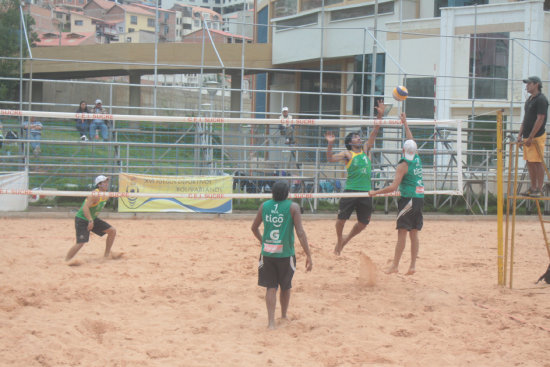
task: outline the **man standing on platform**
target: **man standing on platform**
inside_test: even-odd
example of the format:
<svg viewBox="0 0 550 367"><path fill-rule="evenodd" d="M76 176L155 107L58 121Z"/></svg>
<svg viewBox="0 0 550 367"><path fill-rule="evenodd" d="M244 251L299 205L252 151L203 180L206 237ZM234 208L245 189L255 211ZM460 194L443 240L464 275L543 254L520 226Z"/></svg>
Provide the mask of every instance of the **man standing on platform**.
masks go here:
<svg viewBox="0 0 550 367"><path fill-rule="evenodd" d="M542 196L542 189L544 181L545 170L543 162L546 138L545 126L546 126L548 111L548 101L544 94L541 93L542 87L542 82L540 78L536 76L532 76L522 81L526 84L526 90L531 96L526 100L524 110L524 118L518 134L518 142L523 143L524 160L527 162L527 166L530 178L530 188L521 195L533 197L538 197Z"/></svg>

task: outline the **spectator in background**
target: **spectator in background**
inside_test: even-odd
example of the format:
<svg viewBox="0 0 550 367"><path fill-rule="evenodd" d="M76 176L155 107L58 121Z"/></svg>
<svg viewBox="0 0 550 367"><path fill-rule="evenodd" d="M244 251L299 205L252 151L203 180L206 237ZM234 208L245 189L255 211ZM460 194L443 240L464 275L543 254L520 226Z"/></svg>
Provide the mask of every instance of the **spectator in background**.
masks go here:
<svg viewBox="0 0 550 367"><path fill-rule="evenodd" d="M0 123L0 148L2 148L3 141L2 143L1 139L2 140L4 139L3 132L3 126L1 122Z"/></svg>
<svg viewBox="0 0 550 367"><path fill-rule="evenodd" d="M80 140L85 141L89 139L88 135L90 131L90 125L89 120L85 119L76 119L76 128L80 134ZM79 106L77 110L76 111L77 114L88 114L89 110L86 102L85 101L81 101Z"/></svg>
<svg viewBox="0 0 550 367"><path fill-rule="evenodd" d="M109 133L107 124L107 120L95 118L92 121L90 125L90 140L94 137L95 141L99 139L98 132L96 131L100 130L101 132L102 139L105 141L109 140ZM95 105L92 111L93 114L107 114L107 112L102 106L102 102L99 98L95 101Z"/></svg>
<svg viewBox="0 0 550 367"><path fill-rule="evenodd" d="M41 153L40 143L42 131L43 126L41 122L37 121L34 116L31 116L29 121L24 122L23 127L25 131L25 138L28 138L32 140L31 144L31 148L33 151L33 155L37 155Z"/></svg>
<svg viewBox="0 0 550 367"><path fill-rule="evenodd" d="M282 115L280 116L281 124L279 127L281 135L285 137L285 144L289 145L294 143L294 127L291 123L293 118L289 113L288 107L282 107Z"/></svg>

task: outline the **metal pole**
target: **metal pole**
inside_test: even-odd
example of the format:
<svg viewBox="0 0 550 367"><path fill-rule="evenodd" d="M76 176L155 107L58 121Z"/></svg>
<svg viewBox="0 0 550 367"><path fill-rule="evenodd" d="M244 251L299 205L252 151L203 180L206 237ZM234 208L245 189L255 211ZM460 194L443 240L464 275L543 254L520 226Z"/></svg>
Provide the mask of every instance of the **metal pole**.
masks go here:
<svg viewBox="0 0 550 367"><path fill-rule="evenodd" d="M362 119L364 112L364 91L365 75L366 43L366 29L367 28L363 29L363 43L362 62L361 83L361 88L360 107L360 111L359 115Z"/></svg>
<svg viewBox="0 0 550 367"><path fill-rule="evenodd" d="M322 0L321 9L321 23L320 28L321 34L320 41L321 39L320 52L320 75L319 98L319 106L318 110L319 118L322 118L322 109L323 103L322 105L323 82L323 76L324 60L323 56L324 52L324 28L325 6L325 2L326 1ZM320 134L320 127L319 132Z"/></svg>
<svg viewBox="0 0 550 367"><path fill-rule="evenodd" d="M158 74L158 49L159 27L159 0L155 0L155 34L154 57L154 76L153 103L154 111L153 115L156 116L157 114L157 96ZM155 154L156 150L154 146L156 142L156 121L153 124L153 147L152 156L153 162L155 159Z"/></svg>
<svg viewBox="0 0 550 367"><path fill-rule="evenodd" d="M472 78L472 98L471 96L472 102L472 121L475 117L475 99L476 95L475 91L476 85L476 67L477 59L476 55L477 45L477 4L475 4L474 29L474 38L473 55Z"/></svg>
<svg viewBox="0 0 550 367"><path fill-rule="evenodd" d="M377 57L377 43L373 41L372 64L372 74L370 93L370 117L374 119L374 103L375 87L376 79ZM378 3L378 0L375 0L375 5L374 10L375 14L374 21L374 37L376 41L377 37Z"/></svg>

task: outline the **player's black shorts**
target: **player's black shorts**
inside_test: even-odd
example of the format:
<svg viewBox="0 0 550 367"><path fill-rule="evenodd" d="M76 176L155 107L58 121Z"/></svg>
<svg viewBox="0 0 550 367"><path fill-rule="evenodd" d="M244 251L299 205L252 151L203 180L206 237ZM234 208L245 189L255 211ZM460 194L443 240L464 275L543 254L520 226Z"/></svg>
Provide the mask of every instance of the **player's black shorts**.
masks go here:
<svg viewBox="0 0 550 367"><path fill-rule="evenodd" d="M423 213L422 213L424 202L424 198L409 198L401 197L398 201L398 212L396 229L406 229L409 231L414 229L421 230L423 226Z"/></svg>
<svg viewBox="0 0 550 367"><path fill-rule="evenodd" d="M348 220L355 209L357 216L357 220L362 223L367 225L370 221L373 208L372 201L372 197L359 197L355 198L341 198L339 204L338 219L343 220ZM343 191L346 192L357 192L364 193L364 191L348 190Z"/></svg>
<svg viewBox="0 0 550 367"><path fill-rule="evenodd" d="M89 240L89 236L90 232L87 228L88 224L88 221L78 217L75 217L76 241L78 243L87 243ZM94 221L94 226L91 232L92 232L102 237L105 233L105 231L111 227L108 223L96 217Z"/></svg>
<svg viewBox="0 0 550 367"><path fill-rule="evenodd" d="M258 270L258 285L264 287L277 289L280 284L281 290L287 290L292 288L292 283L291 283L296 267L296 260L295 256L278 258L260 255Z"/></svg>

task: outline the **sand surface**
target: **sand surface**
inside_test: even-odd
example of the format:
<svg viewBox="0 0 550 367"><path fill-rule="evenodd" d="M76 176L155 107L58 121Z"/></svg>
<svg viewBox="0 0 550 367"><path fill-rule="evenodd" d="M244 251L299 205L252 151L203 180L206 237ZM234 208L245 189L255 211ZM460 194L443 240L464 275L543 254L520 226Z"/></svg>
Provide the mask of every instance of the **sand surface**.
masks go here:
<svg viewBox="0 0 550 367"><path fill-rule="evenodd" d="M251 220L208 219L162 220L108 219L119 231L113 250L125 254L118 260L103 260L104 240L96 236L75 256L75 266L69 266L62 260L75 239L73 219L1 219L0 286L0 366L415 366L550 366L550 285L533 283L545 270L549 263L539 222L530 220L517 223L513 289L497 286L497 224L490 220L427 220L420 235L421 247L415 275L404 276L409 260L409 245L405 251L399 274L387 275L383 273L393 255L396 234L392 217L386 220L375 220L344 249L340 257L334 256L334 220L305 220L304 225L313 250L313 272L305 273L305 258L297 243L298 270L294 278L287 323L280 319L280 308L277 304L277 330L268 330L263 288L257 286L257 262L259 247L250 230ZM366 255L378 270L365 269ZM362 278L372 276L370 287ZM351 227L353 219L345 228L346 233Z"/></svg>

